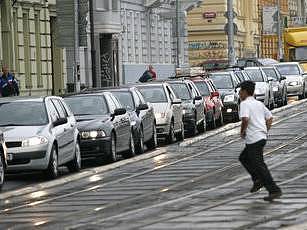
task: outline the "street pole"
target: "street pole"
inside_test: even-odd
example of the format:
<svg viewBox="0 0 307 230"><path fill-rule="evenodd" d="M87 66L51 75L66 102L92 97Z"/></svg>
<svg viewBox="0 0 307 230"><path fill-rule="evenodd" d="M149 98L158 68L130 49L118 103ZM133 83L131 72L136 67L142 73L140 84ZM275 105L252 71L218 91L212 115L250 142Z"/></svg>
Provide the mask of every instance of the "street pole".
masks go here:
<svg viewBox="0 0 307 230"><path fill-rule="evenodd" d="M281 14L281 7L280 0L277 0L277 9L278 25L277 31L278 35L278 59L279 61L283 60L283 40L282 31Z"/></svg>
<svg viewBox="0 0 307 230"><path fill-rule="evenodd" d="M229 66L234 66L236 63L235 53L234 42L234 13L233 4L233 0L227 0L227 7L228 25L227 31L228 33L228 58Z"/></svg>
<svg viewBox="0 0 307 230"><path fill-rule="evenodd" d="M176 45L177 43L176 48L176 67L179 68L180 66L180 46L179 29L179 0L176 0Z"/></svg>
<svg viewBox="0 0 307 230"><path fill-rule="evenodd" d="M91 54L92 72L92 87L95 88L97 87L96 70L96 58L95 41L95 36L94 19L94 8L93 1L95 0L89 0L89 5L90 23L90 31L91 49Z"/></svg>

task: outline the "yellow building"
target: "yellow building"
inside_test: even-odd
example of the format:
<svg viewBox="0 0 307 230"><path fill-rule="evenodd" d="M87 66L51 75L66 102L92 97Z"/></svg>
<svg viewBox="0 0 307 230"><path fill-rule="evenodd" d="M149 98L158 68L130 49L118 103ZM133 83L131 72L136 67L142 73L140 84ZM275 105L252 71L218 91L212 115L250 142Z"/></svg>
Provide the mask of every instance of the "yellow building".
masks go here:
<svg viewBox="0 0 307 230"><path fill-rule="evenodd" d="M263 8L266 7L272 7L277 6L277 0L258 0L259 2L259 9L258 7L260 21L259 28L261 35L261 50L260 57L278 59L278 38L277 34L268 35L264 34L263 33L263 27L262 29L263 21ZM289 10L288 6L289 0L280 0L281 8L281 12L283 16L283 18L288 16L289 12Z"/></svg>
<svg viewBox="0 0 307 230"><path fill-rule="evenodd" d="M188 37L189 43L189 50L190 66L197 66L206 62L227 62L228 56L227 36L225 32L225 28L227 21L225 14L227 10L227 0L205 0L200 7L193 10L188 14L188 29L189 33ZM236 0L234 3L234 10L237 15L235 22L237 26L235 38L235 49L237 58L258 56L260 42L259 29L258 6L257 1Z"/></svg>
<svg viewBox="0 0 307 230"><path fill-rule="evenodd" d="M46 95L63 93L66 86L64 78L66 78L64 58L64 50L56 47L55 42L56 15L55 8L56 0L22 0L16 1L12 7L12 0L2 0L0 6L0 65L6 64L15 75L16 79L20 82L21 91L21 95Z"/></svg>

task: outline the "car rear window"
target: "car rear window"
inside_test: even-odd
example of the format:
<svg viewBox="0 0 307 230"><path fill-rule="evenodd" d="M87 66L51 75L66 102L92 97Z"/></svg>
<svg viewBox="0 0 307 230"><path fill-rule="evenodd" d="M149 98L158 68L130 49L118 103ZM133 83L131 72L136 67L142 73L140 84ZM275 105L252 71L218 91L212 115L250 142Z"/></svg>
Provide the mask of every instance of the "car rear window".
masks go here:
<svg viewBox="0 0 307 230"><path fill-rule="evenodd" d="M218 89L233 89L234 87L231 75L229 74L214 74L210 75L210 80L211 78L214 84L217 88Z"/></svg>
<svg viewBox="0 0 307 230"><path fill-rule="evenodd" d="M292 65L277 65L277 69L279 70L280 74L285 75L298 75L300 74L299 67L296 65L290 64Z"/></svg>
<svg viewBox="0 0 307 230"><path fill-rule="evenodd" d="M200 92L202 96L210 96L210 91L208 86L205 82L201 81L196 81L198 82L194 82L194 83Z"/></svg>
<svg viewBox="0 0 307 230"><path fill-rule="evenodd" d="M182 100L191 100L192 98L192 96L186 84L184 83L171 83L171 86L174 91L176 95L176 97L180 98Z"/></svg>
<svg viewBox="0 0 307 230"><path fill-rule="evenodd" d="M135 105L132 94L130 92L126 91L115 91L111 93L120 101L120 103L129 111L131 111L135 109Z"/></svg>
<svg viewBox="0 0 307 230"><path fill-rule="evenodd" d="M164 103L168 102L166 94L164 89L163 86L158 86L144 87L140 86L142 87L138 87L139 90L147 102L154 103Z"/></svg>
<svg viewBox="0 0 307 230"><path fill-rule="evenodd" d="M74 115L78 116L93 115L105 115L109 113L109 110L104 97L102 96L76 96L78 97L73 97L65 98L65 101L69 106L74 114Z"/></svg>
<svg viewBox="0 0 307 230"><path fill-rule="evenodd" d="M246 72L249 76L251 80L251 81L258 82L264 82L264 79L262 75L260 70L256 69L248 69L250 70L246 70Z"/></svg>
<svg viewBox="0 0 307 230"><path fill-rule="evenodd" d="M0 103L0 111L1 117L0 122L0 126L4 127L7 126L40 126L48 124L48 117L45 105L43 102L25 101L19 101L17 102L10 102Z"/></svg>

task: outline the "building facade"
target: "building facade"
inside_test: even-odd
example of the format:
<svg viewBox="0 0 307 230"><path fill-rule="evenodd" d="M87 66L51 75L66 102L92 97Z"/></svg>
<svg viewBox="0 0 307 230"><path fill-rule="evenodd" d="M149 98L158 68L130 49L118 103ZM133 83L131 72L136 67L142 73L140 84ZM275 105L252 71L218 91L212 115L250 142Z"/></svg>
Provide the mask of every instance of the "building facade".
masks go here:
<svg viewBox="0 0 307 230"><path fill-rule="evenodd" d="M12 0L2 0L0 6L0 21L1 25L0 30L0 57L1 65L7 65L14 74L20 85L22 95L47 95L64 92L65 88L65 80L66 75L64 66L65 66L64 50L60 49L55 46L55 39L54 32L56 27L55 22L56 15L55 8L55 0L44 1L38 0L24 0L16 1L14 5Z"/></svg>
<svg viewBox="0 0 307 230"><path fill-rule="evenodd" d="M193 66L198 66L207 63L216 62L214 63L223 62L227 63L228 57L228 39L225 31L227 20L225 13L227 10L227 1L223 0L207 0L202 3L200 7L191 11L188 15L189 51L190 64ZM235 23L235 50L237 58L250 57L254 57L258 56L260 43L259 28L259 20L257 12L258 6L256 1L236 0L238 1L234 1L234 10L236 14Z"/></svg>

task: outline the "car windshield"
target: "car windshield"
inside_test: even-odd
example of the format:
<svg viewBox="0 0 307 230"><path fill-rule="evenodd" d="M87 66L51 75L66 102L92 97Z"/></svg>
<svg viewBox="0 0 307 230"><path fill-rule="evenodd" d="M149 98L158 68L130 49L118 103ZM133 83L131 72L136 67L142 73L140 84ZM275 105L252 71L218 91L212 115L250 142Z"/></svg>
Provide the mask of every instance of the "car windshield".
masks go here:
<svg viewBox="0 0 307 230"><path fill-rule="evenodd" d="M231 76L232 75L226 74L213 74L209 77L213 80L213 82L217 89L233 89L234 87L233 82Z"/></svg>
<svg viewBox="0 0 307 230"><path fill-rule="evenodd" d="M174 91L176 95L176 97L180 98L182 100L191 100L192 98L191 94L186 84L184 83L171 83L171 86Z"/></svg>
<svg viewBox="0 0 307 230"><path fill-rule="evenodd" d="M154 103L165 103L168 101L167 98L166 94L164 90L163 86L152 86L150 87L138 87L139 90L147 102Z"/></svg>
<svg viewBox="0 0 307 230"><path fill-rule="evenodd" d="M290 65L277 65L277 69L278 69L281 75L298 75L300 74L299 67L297 65L293 65L294 64Z"/></svg>
<svg viewBox="0 0 307 230"><path fill-rule="evenodd" d="M45 106L43 102L25 101L19 101L15 102L10 102L0 103L0 113L1 115L0 126L4 127L5 126L40 126L48 124L48 117Z"/></svg>
<svg viewBox="0 0 307 230"><path fill-rule="evenodd" d="M76 96L78 97L73 97L65 98L66 103L69 105L74 115L78 116L87 115L104 115L108 114L109 110L104 97L102 96Z"/></svg>
<svg viewBox="0 0 307 230"><path fill-rule="evenodd" d="M135 109L135 106L133 98L131 93L127 91L115 91L111 93L113 93L113 94L120 102L128 111L131 111Z"/></svg>
<svg viewBox="0 0 307 230"><path fill-rule="evenodd" d="M194 83L200 92L202 96L210 96L210 92L208 86L205 82L197 81L199 82L194 82Z"/></svg>
<svg viewBox="0 0 307 230"><path fill-rule="evenodd" d="M251 81L258 82L264 82L264 79L260 70L256 69L248 69L250 70L246 70L246 71L249 76L251 80Z"/></svg>
<svg viewBox="0 0 307 230"><path fill-rule="evenodd" d="M263 70L267 76L272 78L276 81L280 80L278 78L278 76L276 72L275 72L274 68L264 68Z"/></svg>

